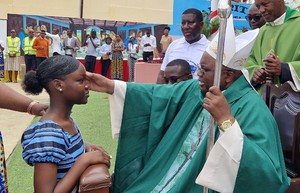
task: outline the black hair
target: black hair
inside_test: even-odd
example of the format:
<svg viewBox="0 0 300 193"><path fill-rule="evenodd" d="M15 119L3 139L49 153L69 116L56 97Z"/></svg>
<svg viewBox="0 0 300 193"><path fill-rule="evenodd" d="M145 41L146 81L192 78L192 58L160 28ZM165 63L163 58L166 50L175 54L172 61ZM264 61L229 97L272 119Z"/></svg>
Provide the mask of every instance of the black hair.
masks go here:
<svg viewBox="0 0 300 193"><path fill-rule="evenodd" d="M185 14L192 14L196 15L197 20L201 22L202 20L203 22L203 16L200 10L194 8L190 8L186 10L182 13L182 15Z"/></svg>
<svg viewBox="0 0 300 193"><path fill-rule="evenodd" d="M49 82L55 79L57 79L64 80L65 76L75 71L79 68L80 64L80 62L76 59L72 57L62 55L58 55L49 58L43 61L38 67L36 71L31 71L27 72L24 79L22 83L22 87L25 92L30 94L37 95L41 93L43 89L44 87L49 94Z"/></svg>
<svg viewBox="0 0 300 193"><path fill-rule="evenodd" d="M166 26L168 27L164 27L164 31L166 28L169 32L171 30L170 27Z"/></svg>
<svg viewBox="0 0 300 193"><path fill-rule="evenodd" d="M174 60L173 60L167 64L167 67L176 66L180 66L182 71L186 73L191 73L190 65L189 64L186 60L180 59L176 59Z"/></svg>

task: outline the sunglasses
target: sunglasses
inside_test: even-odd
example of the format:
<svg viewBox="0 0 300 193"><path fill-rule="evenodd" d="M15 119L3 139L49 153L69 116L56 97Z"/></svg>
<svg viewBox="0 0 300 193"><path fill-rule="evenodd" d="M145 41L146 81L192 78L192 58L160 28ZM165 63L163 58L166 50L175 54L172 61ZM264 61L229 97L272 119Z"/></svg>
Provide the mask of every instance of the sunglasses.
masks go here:
<svg viewBox="0 0 300 193"><path fill-rule="evenodd" d="M245 16L246 20L249 21L254 20L255 21L259 21L262 16L260 15L256 15L254 16Z"/></svg>

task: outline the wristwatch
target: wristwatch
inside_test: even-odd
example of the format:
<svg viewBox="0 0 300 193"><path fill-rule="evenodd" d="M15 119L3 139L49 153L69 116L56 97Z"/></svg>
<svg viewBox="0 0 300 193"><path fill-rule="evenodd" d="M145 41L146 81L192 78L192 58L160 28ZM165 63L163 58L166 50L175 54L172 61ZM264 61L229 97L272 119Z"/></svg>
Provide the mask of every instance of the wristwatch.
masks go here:
<svg viewBox="0 0 300 193"><path fill-rule="evenodd" d="M220 130L224 132L225 132L225 130L232 126L235 121L235 119L233 118L231 119L229 119L224 121L220 124L219 125Z"/></svg>

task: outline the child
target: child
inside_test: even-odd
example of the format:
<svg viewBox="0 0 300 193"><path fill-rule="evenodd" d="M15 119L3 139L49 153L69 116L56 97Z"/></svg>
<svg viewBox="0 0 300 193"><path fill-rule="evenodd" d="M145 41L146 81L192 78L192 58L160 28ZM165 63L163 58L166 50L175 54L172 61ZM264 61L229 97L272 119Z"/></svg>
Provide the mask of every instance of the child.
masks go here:
<svg viewBox="0 0 300 193"><path fill-rule="evenodd" d="M48 110L39 121L28 128L22 136L23 158L27 164L34 166L34 191L38 193L50 193L54 192L65 193L76 192L78 180L85 169L90 165L99 163L103 163L109 166L111 157L105 150L98 146L90 144L84 144L83 140L77 125L71 117L72 108L74 104L86 104L89 96L89 83L86 79L86 70L82 64L72 57L58 55L47 59L38 66L36 72L31 71L26 74L22 87L27 93L36 94L41 93L43 88L47 91L50 97L50 104Z"/></svg>

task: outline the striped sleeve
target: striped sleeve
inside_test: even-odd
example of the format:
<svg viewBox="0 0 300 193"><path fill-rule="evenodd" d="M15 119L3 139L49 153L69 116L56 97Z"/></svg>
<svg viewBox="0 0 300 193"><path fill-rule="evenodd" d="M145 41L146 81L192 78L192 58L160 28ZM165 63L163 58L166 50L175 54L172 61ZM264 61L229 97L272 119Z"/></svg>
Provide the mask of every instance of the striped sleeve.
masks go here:
<svg viewBox="0 0 300 193"><path fill-rule="evenodd" d="M65 157L67 149L67 143L65 139L63 131L59 125L53 122L48 121L44 122L39 122L33 125L25 131L22 137L22 143L23 151L22 155L25 162L30 165L33 166L35 162L42 163L51 163L58 164Z"/></svg>

